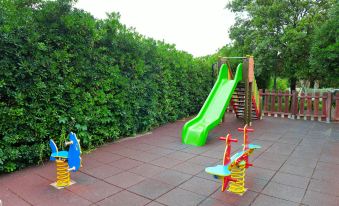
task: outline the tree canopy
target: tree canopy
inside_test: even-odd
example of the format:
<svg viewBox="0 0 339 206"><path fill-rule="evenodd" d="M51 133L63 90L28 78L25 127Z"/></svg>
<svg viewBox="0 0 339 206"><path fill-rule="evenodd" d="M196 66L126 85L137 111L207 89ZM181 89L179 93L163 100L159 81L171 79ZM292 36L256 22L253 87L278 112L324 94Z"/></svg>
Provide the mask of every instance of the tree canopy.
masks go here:
<svg viewBox="0 0 339 206"><path fill-rule="evenodd" d="M327 75L326 79L331 79L337 70L338 66L334 64L325 63L326 59L329 58L334 61L338 56L338 51L335 47L335 32L329 32L337 29L335 22L338 18L337 12L329 11L335 4L335 0L277 0L263 1L249 0L245 1L241 0L233 0L228 3L227 8L236 13L236 22L232 27L230 31L230 37L233 41L233 46L244 55L249 54L254 54L256 61L256 73L259 85L263 88L266 88L270 78L284 77L290 79L291 89L295 89L297 79L304 79L313 82L316 80L321 80L324 86L334 85L333 80L324 80L317 74L321 73L323 77ZM323 40L325 36L330 39L324 41L333 45L332 50L328 48L327 53L322 56L316 54L320 45L326 44ZM314 60L319 57L322 60Z"/></svg>

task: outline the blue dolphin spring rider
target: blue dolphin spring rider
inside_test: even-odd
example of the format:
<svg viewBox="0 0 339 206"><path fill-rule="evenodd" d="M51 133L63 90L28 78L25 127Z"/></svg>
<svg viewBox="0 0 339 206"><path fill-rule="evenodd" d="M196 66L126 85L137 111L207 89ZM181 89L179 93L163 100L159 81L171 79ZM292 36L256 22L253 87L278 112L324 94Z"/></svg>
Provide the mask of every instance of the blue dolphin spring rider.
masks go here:
<svg viewBox="0 0 339 206"><path fill-rule="evenodd" d="M71 141L65 142L65 146L69 146L69 150L67 151L59 151L54 141L51 139L49 143L52 151L50 158L51 161L55 161L56 163L56 168L57 178L56 182L52 183L51 185L59 189L62 188L69 186L75 183L75 182L71 180L70 176L70 172L75 172L79 170L82 165L81 164L81 153L80 140L76 138L76 134L72 132L69 135L69 140Z"/></svg>

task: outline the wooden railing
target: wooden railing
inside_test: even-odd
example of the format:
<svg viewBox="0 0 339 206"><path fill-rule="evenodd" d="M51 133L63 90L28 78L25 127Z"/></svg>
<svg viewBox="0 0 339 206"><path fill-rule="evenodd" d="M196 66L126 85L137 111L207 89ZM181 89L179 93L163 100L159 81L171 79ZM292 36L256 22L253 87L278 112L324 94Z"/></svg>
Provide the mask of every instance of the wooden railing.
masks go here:
<svg viewBox="0 0 339 206"><path fill-rule="evenodd" d="M325 92L321 94L317 92L313 94L314 93L308 93L306 94L302 92L299 94L294 91L291 93L288 91L283 92L281 91L264 91L260 90L260 95L262 99L262 115L281 117L288 117L294 119L302 119L324 121L328 122L333 121L339 121L339 93L337 92L336 96L334 96L335 103L334 104L335 108L334 112L331 112L332 104L332 93L328 92Z"/></svg>

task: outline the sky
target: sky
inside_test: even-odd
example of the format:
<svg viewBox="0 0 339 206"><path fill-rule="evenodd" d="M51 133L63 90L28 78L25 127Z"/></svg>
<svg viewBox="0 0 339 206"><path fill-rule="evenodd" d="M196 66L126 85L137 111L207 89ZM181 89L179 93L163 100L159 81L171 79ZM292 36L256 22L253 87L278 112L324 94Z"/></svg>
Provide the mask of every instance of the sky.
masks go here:
<svg viewBox="0 0 339 206"><path fill-rule="evenodd" d="M192 54L197 57L215 53L221 47L230 42L228 35L228 30L234 22L234 14L224 8L229 0L78 0L76 7L89 12L96 18L105 18L107 12L119 12L121 15L121 22L129 27L134 27L138 33L159 40L164 40L166 43L175 44L177 49L185 51Z"/></svg>

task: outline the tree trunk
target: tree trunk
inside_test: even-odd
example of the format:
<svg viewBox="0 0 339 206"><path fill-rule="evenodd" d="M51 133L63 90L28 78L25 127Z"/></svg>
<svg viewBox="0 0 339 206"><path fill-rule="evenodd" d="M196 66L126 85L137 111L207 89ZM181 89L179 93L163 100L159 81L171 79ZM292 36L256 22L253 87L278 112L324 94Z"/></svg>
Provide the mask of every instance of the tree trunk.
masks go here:
<svg viewBox="0 0 339 206"><path fill-rule="evenodd" d="M275 73L274 78L274 83L273 88L275 92L277 89L277 77Z"/></svg>
<svg viewBox="0 0 339 206"><path fill-rule="evenodd" d="M315 80L314 79L310 79L310 88L314 89L315 84Z"/></svg>
<svg viewBox="0 0 339 206"><path fill-rule="evenodd" d="M290 80L290 88L291 92L290 90L291 93L296 90L296 86L297 80L295 77L291 77Z"/></svg>

